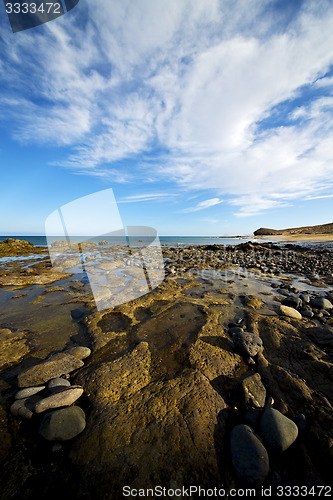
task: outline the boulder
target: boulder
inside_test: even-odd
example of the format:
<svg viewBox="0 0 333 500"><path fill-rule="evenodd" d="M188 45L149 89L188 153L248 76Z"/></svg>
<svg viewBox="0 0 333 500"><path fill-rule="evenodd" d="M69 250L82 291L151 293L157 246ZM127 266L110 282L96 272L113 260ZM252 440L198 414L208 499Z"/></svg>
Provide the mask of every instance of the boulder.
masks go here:
<svg viewBox="0 0 333 500"><path fill-rule="evenodd" d="M241 424L237 426L232 430L230 440L232 464L235 470L237 478L248 485L261 485L265 480L269 471L269 459L267 451L260 439L249 426Z"/></svg>
<svg viewBox="0 0 333 500"><path fill-rule="evenodd" d="M298 427L293 421L275 409L271 408L266 408L263 413L260 420L260 432L266 442L274 448L282 452L288 449L290 446L296 439L298 435Z"/></svg>

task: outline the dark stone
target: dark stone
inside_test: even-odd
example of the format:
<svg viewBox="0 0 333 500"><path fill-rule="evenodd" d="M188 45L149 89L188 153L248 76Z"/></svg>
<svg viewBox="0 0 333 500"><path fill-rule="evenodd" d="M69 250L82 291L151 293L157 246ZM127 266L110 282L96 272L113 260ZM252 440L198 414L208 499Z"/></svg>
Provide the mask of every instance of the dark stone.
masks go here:
<svg viewBox="0 0 333 500"><path fill-rule="evenodd" d="M248 425L238 425L232 430L230 439L232 464L235 470L238 479L249 485L261 485L267 477L269 470L269 459L268 454L263 444L260 439Z"/></svg>
<svg viewBox="0 0 333 500"><path fill-rule="evenodd" d="M298 427L294 422L274 408L265 408L265 409L260 420L260 432L266 442L274 448L282 452L289 448L290 445L296 440L298 433Z"/></svg>
<svg viewBox="0 0 333 500"><path fill-rule="evenodd" d="M299 298L295 296L290 296L288 297L287 297L283 300L282 300L281 304L286 306L295 308L295 309L299 308L302 304L302 300Z"/></svg>
<svg viewBox="0 0 333 500"><path fill-rule="evenodd" d="M44 438L50 441L66 441L75 437L83 431L86 425L85 415L82 409L77 406L70 407L50 412L44 416L40 427L39 432Z"/></svg>
<svg viewBox="0 0 333 500"><path fill-rule="evenodd" d="M243 355L252 357L256 355L262 347L263 345L262 339L258 336L254 334L249 332L245 332L239 333L237 332L232 335L232 340L236 349Z"/></svg>
<svg viewBox="0 0 333 500"><path fill-rule="evenodd" d="M318 297L316 298L311 300L311 305L316 308L321 309L329 310L333 308L333 306L331 302L327 299L322 297Z"/></svg>

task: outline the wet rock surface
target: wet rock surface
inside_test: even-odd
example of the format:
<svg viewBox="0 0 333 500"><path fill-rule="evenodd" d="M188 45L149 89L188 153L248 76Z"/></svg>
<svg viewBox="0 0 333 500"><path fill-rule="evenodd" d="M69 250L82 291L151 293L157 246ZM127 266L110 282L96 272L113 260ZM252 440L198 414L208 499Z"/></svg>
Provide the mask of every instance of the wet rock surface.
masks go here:
<svg viewBox="0 0 333 500"><path fill-rule="evenodd" d="M92 354L70 374L70 384L83 386L84 392L77 405L59 409L50 408L39 414L34 411L36 403L27 409L33 414L26 420L9 412L18 390L16 376L25 378L36 363L27 331L21 339L29 349L10 362L10 342L2 353L6 357L1 388L4 399L0 414L2 475L0 480L4 497L30 498L37 494L44 498L69 494L74 498L114 499L120 497L123 484L131 484L136 488L160 485L172 487L198 484L211 488L222 484L227 490L232 487L240 488L243 484L268 485L330 484L332 463L333 393L333 328L329 322L333 317L331 308L319 308L318 298L332 300L331 257L327 254L290 249L295 258L285 263L275 247L248 244L242 248L224 249L164 249L168 278L151 293L111 310L97 312L85 283L72 283L76 294L82 289L83 298L79 309L87 312L70 320L79 323L85 328ZM289 296L296 312L308 311L313 317L292 318L279 314L280 303ZM255 349L239 350L233 341L233 335L253 335L251 343L258 338ZM37 374L30 385L47 385L37 396L44 399L52 397L48 380ZM265 422L274 409L279 413L274 433L280 436L277 446L270 442L273 424ZM257 272L251 274L231 274L228 267L237 264ZM297 272L299 268L304 283L295 283L282 272ZM77 359L70 352L70 341L59 357L69 356L80 363L83 351ZM59 373L49 370L47 377L69 377L69 368ZM226 275L198 273L201 268L222 271ZM38 280L48 273L47 266L40 266ZM37 360L39 366L52 361L52 357ZM18 331L12 323L7 334ZM68 314L79 306L74 302ZM50 300L53 294L44 295L44 300ZM12 302L25 301L24 296ZM243 431L233 431L239 425Z"/></svg>

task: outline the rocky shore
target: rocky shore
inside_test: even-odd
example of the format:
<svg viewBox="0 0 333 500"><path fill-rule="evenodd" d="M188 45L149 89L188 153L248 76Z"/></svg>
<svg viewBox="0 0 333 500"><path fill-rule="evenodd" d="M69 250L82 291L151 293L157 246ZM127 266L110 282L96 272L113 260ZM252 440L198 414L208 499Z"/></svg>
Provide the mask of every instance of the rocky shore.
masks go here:
<svg viewBox="0 0 333 500"><path fill-rule="evenodd" d="M174 489L196 485L208 489L218 488L227 494L231 489L259 488L297 486L313 487L330 484L333 456L333 263L331 250L321 248L310 250L302 246L245 243L237 246L213 246L163 249L166 277L161 285L148 294L112 309L97 311L89 286L82 276L55 272L46 258L0 263L0 303L5 305L0 314L1 370L1 390L0 422L2 446L0 454L2 498L57 498L61 495L94 500L123 498L122 488L127 485L135 489L162 487ZM56 314L68 318L67 335L60 333ZM39 319L28 328L18 312L24 307L27 315ZM67 429L77 429L77 433L59 434L59 423L67 418ZM52 316L51 326L44 320Z"/></svg>

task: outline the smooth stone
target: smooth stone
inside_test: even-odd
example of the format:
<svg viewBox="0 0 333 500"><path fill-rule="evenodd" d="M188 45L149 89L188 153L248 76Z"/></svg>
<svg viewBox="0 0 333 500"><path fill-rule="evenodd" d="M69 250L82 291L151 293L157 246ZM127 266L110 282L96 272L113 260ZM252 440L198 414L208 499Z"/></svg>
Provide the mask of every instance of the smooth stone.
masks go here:
<svg viewBox="0 0 333 500"><path fill-rule="evenodd" d="M64 352L67 354L69 354L73 356L78 359L82 360L85 359L91 355L91 351L89 348L81 346L75 346Z"/></svg>
<svg viewBox="0 0 333 500"><path fill-rule="evenodd" d="M232 431L230 440L232 464L236 472L238 479L249 485L261 485L265 480L269 471L269 459L267 451L259 438L248 425L237 425Z"/></svg>
<svg viewBox="0 0 333 500"><path fill-rule="evenodd" d="M37 403L43 399L37 394L24 399L18 399L12 404L10 408L10 412L15 416L20 416L26 418L30 418L32 417L32 413Z"/></svg>
<svg viewBox="0 0 333 500"><path fill-rule="evenodd" d="M71 385L71 383L69 381L64 378L54 378L49 381L47 385L47 389L52 392L54 392L62 389L66 387L70 387Z"/></svg>
<svg viewBox="0 0 333 500"><path fill-rule="evenodd" d="M86 423L84 410L77 406L70 407L50 412L44 416L38 433L47 440L50 441L67 441L77 436L85 429Z"/></svg>
<svg viewBox="0 0 333 500"><path fill-rule="evenodd" d="M326 298L318 297L319 298L312 299L311 304L314 307L320 309L329 310L333 308L333 306L331 302L327 299Z"/></svg>
<svg viewBox="0 0 333 500"><path fill-rule="evenodd" d="M312 311L302 309L300 312L303 317L310 318L310 319L313 318L314 314Z"/></svg>
<svg viewBox="0 0 333 500"><path fill-rule="evenodd" d="M295 309L288 306L282 305L281 304L279 311L281 315L292 318L297 319L302 319L302 316L300 312Z"/></svg>
<svg viewBox="0 0 333 500"><path fill-rule="evenodd" d="M29 398L29 397L34 395L40 392L45 389L45 385L42 385L44 386L33 387L22 389L18 391L15 395L15 398L16 400Z"/></svg>
<svg viewBox="0 0 333 500"><path fill-rule="evenodd" d="M60 353L52 356L45 361L28 369L24 372L18 375L18 384L20 388L35 386L45 383L52 379L73 371L81 367L85 364L80 360L69 354Z"/></svg>
<svg viewBox="0 0 333 500"><path fill-rule="evenodd" d="M295 296L289 296L282 300L281 304L286 306L291 307L296 309L302 305L302 300L299 298Z"/></svg>
<svg viewBox="0 0 333 500"><path fill-rule="evenodd" d="M258 336L252 333L248 332L244 332L240 333L234 333L232 336L232 340L235 347L243 355L252 357L256 355L262 347L263 345L262 339Z"/></svg>
<svg viewBox="0 0 333 500"><path fill-rule="evenodd" d="M288 449L290 446L296 439L298 435L298 427L293 421L274 408L265 408L265 409L260 420L260 430L261 434L267 443L268 443L274 448L282 452Z"/></svg>
<svg viewBox="0 0 333 500"><path fill-rule="evenodd" d="M38 413L51 409L65 406L69 406L75 402L83 393L83 388L80 386L71 386L55 393L48 397L43 399L36 404L35 408L35 412Z"/></svg>

